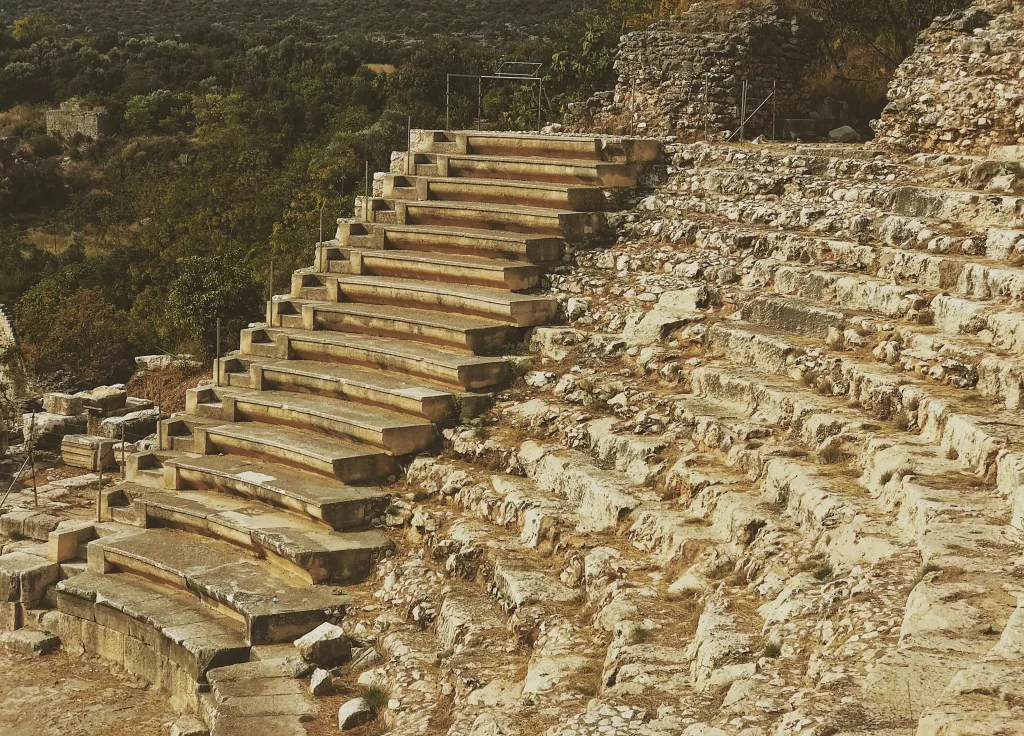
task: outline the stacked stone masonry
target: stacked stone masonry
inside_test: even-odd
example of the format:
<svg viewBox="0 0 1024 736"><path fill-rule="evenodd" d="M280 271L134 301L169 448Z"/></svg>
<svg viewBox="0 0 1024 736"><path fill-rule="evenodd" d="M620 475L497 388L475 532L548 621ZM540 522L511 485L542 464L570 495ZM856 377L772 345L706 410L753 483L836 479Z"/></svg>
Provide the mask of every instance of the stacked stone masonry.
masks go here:
<svg viewBox="0 0 1024 736"><path fill-rule="evenodd" d="M889 103L876 127L879 143L893 145L908 151L937 150L984 155L992 145L1024 145L1024 8L1019 3L1000 0L984 0L966 9L938 19L922 36L914 52L897 70L889 91Z"/></svg>
<svg viewBox="0 0 1024 736"><path fill-rule="evenodd" d="M91 108L75 101L62 103L59 109L51 110L46 113L46 122L48 135L70 141L76 138L80 138L95 141L113 134L113 126L110 114L104 110Z"/></svg>
<svg viewBox="0 0 1024 736"><path fill-rule="evenodd" d="M803 72L816 50L812 23L786 14L775 5L729 11L711 3L697 3L684 13L640 31L630 32L622 37L615 64L619 80L614 92L601 93L573 110L573 118L578 128L623 134L633 129L642 134L679 136L685 139L703 138L706 132L716 136L722 131L736 131L740 122L743 80L748 80L748 116L776 89L776 99L764 107L745 127L750 139L760 134L772 135L772 117L775 110L780 121L787 118L808 118L810 102Z"/></svg>

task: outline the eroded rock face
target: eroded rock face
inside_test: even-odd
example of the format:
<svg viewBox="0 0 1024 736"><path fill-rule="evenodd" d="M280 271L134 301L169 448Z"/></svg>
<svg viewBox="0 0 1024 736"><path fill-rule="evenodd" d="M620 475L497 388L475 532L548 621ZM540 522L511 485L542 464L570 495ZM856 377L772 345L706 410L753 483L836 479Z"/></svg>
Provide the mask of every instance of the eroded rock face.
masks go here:
<svg viewBox="0 0 1024 736"><path fill-rule="evenodd" d="M1024 83L1020 50L1024 44L1024 9L1017 3L1000 0L983 0L967 8L938 19L923 35L914 52L897 70L888 95L890 102L875 127L880 143L896 145L905 150L941 150L965 153L986 153L991 146L1024 144Z"/></svg>

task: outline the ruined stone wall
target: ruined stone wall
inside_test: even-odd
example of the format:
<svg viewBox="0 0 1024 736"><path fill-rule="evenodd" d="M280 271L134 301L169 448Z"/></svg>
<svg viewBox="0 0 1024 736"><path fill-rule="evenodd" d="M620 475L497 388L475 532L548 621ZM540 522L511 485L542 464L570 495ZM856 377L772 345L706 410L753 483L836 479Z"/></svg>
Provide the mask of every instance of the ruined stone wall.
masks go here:
<svg viewBox="0 0 1024 736"><path fill-rule="evenodd" d="M63 103L60 109L48 111L46 115L47 133L52 136L69 140L79 135L92 140L98 140L113 133L112 125L109 114L105 111L86 108L75 103Z"/></svg>
<svg viewBox="0 0 1024 736"><path fill-rule="evenodd" d="M572 111L570 124L577 129L621 133L630 132L630 112L634 112L634 130L640 134L675 135L685 138L702 138L706 128L712 133L735 130L739 125L743 79L749 80L748 115L768 96L777 83L778 118L807 117L810 105L806 88L802 81L803 71L817 49L810 25L786 15L777 5L731 10L709 3L699 3L685 13L641 31L630 33L622 37L616 64L619 80L615 91L598 94ZM771 133L771 102L747 128L748 134Z"/></svg>
<svg viewBox="0 0 1024 736"><path fill-rule="evenodd" d="M1024 144L1024 5L998 0L983 0L962 11L940 18L923 34L913 54L898 68L888 94L890 102L879 121L873 123L880 141L909 151L945 150L966 153L985 153L990 146Z"/></svg>

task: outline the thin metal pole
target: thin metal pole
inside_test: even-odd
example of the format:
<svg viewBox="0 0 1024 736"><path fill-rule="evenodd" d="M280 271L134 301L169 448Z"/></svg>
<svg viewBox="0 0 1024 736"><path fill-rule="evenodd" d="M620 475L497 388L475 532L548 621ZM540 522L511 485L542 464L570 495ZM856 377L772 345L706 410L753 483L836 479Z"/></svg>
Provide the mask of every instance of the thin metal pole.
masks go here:
<svg viewBox="0 0 1024 736"><path fill-rule="evenodd" d="M158 419L157 446L157 451L162 451L162 434L160 430L160 425L162 422L162 416L161 405L162 393L160 384L158 382L156 393L156 407Z"/></svg>
<svg viewBox="0 0 1024 736"><path fill-rule="evenodd" d="M364 186L364 222L369 222L369 203L370 195L369 172L369 162L365 161Z"/></svg>
<svg viewBox="0 0 1024 736"><path fill-rule="evenodd" d="M216 350L215 373L215 380L216 386L220 386L220 368L221 328L221 321L218 316L216 323Z"/></svg>
<svg viewBox="0 0 1024 736"><path fill-rule="evenodd" d="M14 478L11 485L7 490L4 496L0 501L0 508L2 508L10 494L22 475L25 469L29 465L30 458L26 457L23 464Z"/></svg>
<svg viewBox="0 0 1024 736"><path fill-rule="evenodd" d="M268 302L272 301L274 293L274 262L271 258L270 265L268 284Z"/></svg>
<svg viewBox="0 0 1024 736"><path fill-rule="evenodd" d="M122 479L126 479L126 468L125 457L126 453L125 446L125 425L126 424L122 423L121 428L121 442L122 446L121 459L121 469Z"/></svg>
<svg viewBox="0 0 1024 736"><path fill-rule="evenodd" d="M633 136L635 131L635 102L636 80L635 77L632 81L631 90L630 115L630 136Z"/></svg>
<svg viewBox="0 0 1024 736"><path fill-rule="evenodd" d="M543 127L542 120L543 88L543 80L542 78L538 80L538 133L542 131Z"/></svg>
<svg viewBox="0 0 1024 736"><path fill-rule="evenodd" d="M447 74L446 81L446 130L451 130L450 117L450 82L451 76Z"/></svg>
<svg viewBox="0 0 1024 736"><path fill-rule="evenodd" d="M773 79L773 91L772 96L773 100L772 119L772 140L777 141L777 79Z"/></svg>
<svg viewBox="0 0 1024 736"><path fill-rule="evenodd" d="M483 97L482 86L482 77L478 77L478 110L477 121L476 126L479 127L482 122L483 111L482 102Z"/></svg>
<svg viewBox="0 0 1024 736"><path fill-rule="evenodd" d="M96 522L102 522L101 505L103 482L103 471L102 456L99 462L99 475L97 485L96 510Z"/></svg>
<svg viewBox="0 0 1024 736"><path fill-rule="evenodd" d="M412 137L411 116L408 116L407 135L407 146L406 169L406 175L411 175L414 173L413 168Z"/></svg>
<svg viewBox="0 0 1024 736"><path fill-rule="evenodd" d="M323 211L324 209L323 204L321 204L319 214L319 232L318 245L321 245L323 242Z"/></svg>
<svg viewBox="0 0 1024 736"><path fill-rule="evenodd" d="M746 110L747 100L747 87L748 83L746 79L744 79L742 85L741 104L740 127L740 134L739 141L743 143L745 135Z"/></svg>
<svg viewBox="0 0 1024 736"><path fill-rule="evenodd" d="M34 445L35 411L33 410L30 422L30 430L29 453L31 468L34 502L34 506L38 508L37 482L36 479L36 470L34 460Z"/></svg>

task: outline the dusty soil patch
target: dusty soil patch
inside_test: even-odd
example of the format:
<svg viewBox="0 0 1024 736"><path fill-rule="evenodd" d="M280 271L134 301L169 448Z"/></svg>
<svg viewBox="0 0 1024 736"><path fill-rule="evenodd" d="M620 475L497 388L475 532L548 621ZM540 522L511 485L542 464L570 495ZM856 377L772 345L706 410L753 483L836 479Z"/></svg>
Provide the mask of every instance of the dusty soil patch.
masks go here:
<svg viewBox="0 0 1024 736"><path fill-rule="evenodd" d="M0 670L3 674L4 686L0 690L0 732L6 736L91 736L98 733L107 736L149 736L166 733L176 716L170 708L165 697L123 677L112 674L106 667L61 653L39 659L34 659L0 650Z"/></svg>

